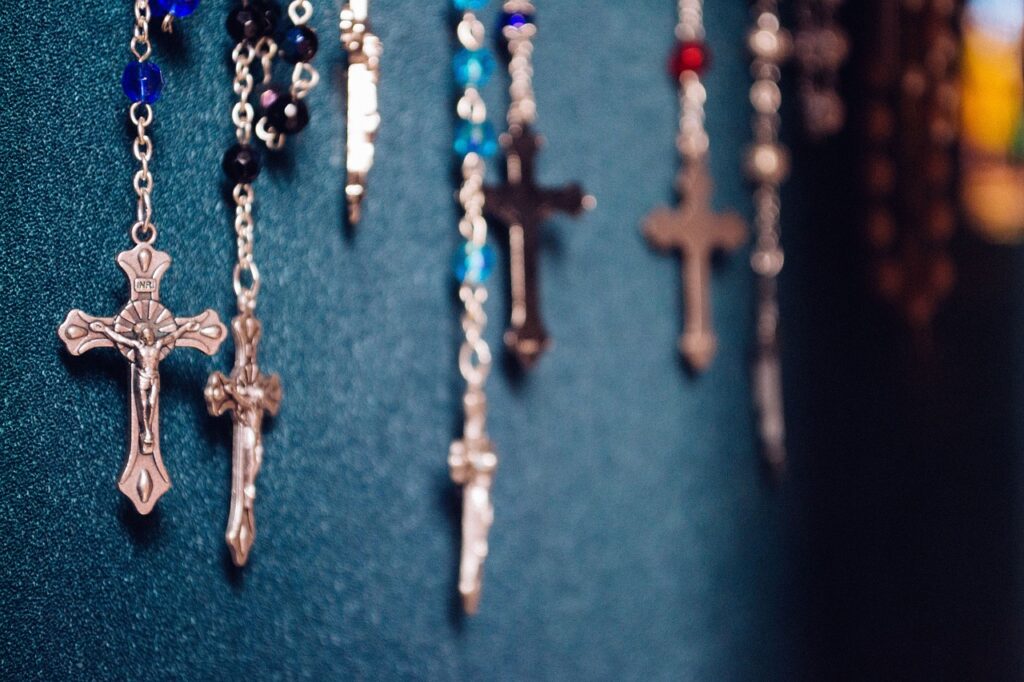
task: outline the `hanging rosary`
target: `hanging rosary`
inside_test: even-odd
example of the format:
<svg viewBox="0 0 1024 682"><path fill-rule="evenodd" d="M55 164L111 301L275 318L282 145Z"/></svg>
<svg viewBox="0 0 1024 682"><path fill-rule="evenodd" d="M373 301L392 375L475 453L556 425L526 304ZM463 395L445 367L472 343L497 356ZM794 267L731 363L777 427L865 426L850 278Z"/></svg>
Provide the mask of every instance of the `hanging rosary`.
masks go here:
<svg viewBox="0 0 1024 682"><path fill-rule="evenodd" d="M751 72L755 78L750 90L750 100L754 108L752 123L754 141L747 154L746 173L755 186L754 195L756 241L751 260L752 267L757 276L756 305L756 354L753 366L752 384L762 453L769 466L777 473L783 469L786 459L784 410L781 365L778 333L779 315L777 278L783 267L784 257L780 244L780 186L788 174L789 161L787 152L779 141L781 94L781 65L790 52L789 36L780 26L776 0L759 0L754 7L755 24L748 36L748 46L753 56Z"/></svg>
<svg viewBox="0 0 1024 682"><path fill-rule="evenodd" d="M345 192L349 225L356 225L361 219L361 206L366 194L368 174L374 164L375 142L381 119L378 109L377 89L379 78L379 63L383 48L380 39L371 32L368 16L369 0L350 0L341 10L339 26L341 42L348 55L346 121L347 128L346 143L346 162L347 176Z"/></svg>
<svg viewBox="0 0 1024 682"><path fill-rule="evenodd" d="M683 261L685 317L684 331L679 341L679 349L693 371L701 372L709 366L716 352L717 344L712 322L710 268L714 251L733 251L746 241L746 225L737 213L716 214L711 210L712 183L707 164L709 140L704 124L706 91L700 77L708 66L709 56L705 41L701 0L679 0L679 22L676 28L677 43L669 61L670 72L679 84L680 123L677 147L683 162L676 182L682 205L675 209L658 208L647 217L643 232L649 243L657 249L681 251Z"/></svg>
<svg viewBox="0 0 1024 682"><path fill-rule="evenodd" d="M153 218L152 194L154 181L150 166L153 155L153 143L147 131L153 122L153 104L159 99L164 85L161 70L150 59L152 51L149 35L150 12L148 0L134 0L134 27L130 48L137 61L128 64L122 75L122 87L130 102L129 115L136 132L132 150L140 166L132 181L137 200L136 220L129 231L135 247L117 255L117 262L129 280L129 301L115 317L95 317L76 309L71 311L57 333L72 355L79 355L96 348L116 348L130 364L130 437L127 462L117 485L141 514L148 514L171 484L161 456L159 432L160 363L177 347L194 348L212 356L217 351L227 333L216 312L208 309L196 317L175 317L160 301L160 283L171 263L170 255L153 248L158 233Z"/></svg>
<svg viewBox="0 0 1024 682"><path fill-rule="evenodd" d="M233 90L238 97L231 114L237 141L223 156L222 167L233 188L237 258L232 275L238 313L231 322L236 356L230 377L216 371L209 378L205 393L209 413L217 417L230 411L233 423L233 434L231 502L225 538L236 566L245 565L256 534L254 510L256 478L263 460L262 423L265 414L276 415L280 407L282 390L278 376L262 374L256 359L262 328L255 311L261 284L260 272L254 260L254 183L262 169L262 155L253 144L254 129L264 131L263 138L269 148L279 148L287 133L299 132L309 120L303 99L316 83L316 71L309 63L317 50L317 34L306 25L314 10L309 0L294 0L287 11L294 25L284 32L280 47L274 40L278 18L273 5L244 1L228 13L227 29L235 44L231 54L234 65ZM293 81L289 91L272 83L274 57L280 51L293 69ZM257 60L263 65L260 104L263 114L257 122L257 111L249 101L256 85L251 68Z"/></svg>
<svg viewBox="0 0 1024 682"><path fill-rule="evenodd" d="M485 188L485 210L508 230L511 307L511 321L504 337L505 343L523 368L531 368L550 344L540 311L539 274L539 256L543 223L554 214L560 212L575 216L596 205L594 198L586 195L577 184L550 189L537 185L535 174L535 159L544 139L531 129L536 117L536 104L532 85L533 67L532 63L533 41L536 31L534 5L527 0L510 0L504 3L501 19L502 36L507 47L510 101L507 114L508 131L499 138L506 155L506 179L503 185ZM464 69L479 68L481 80L487 80L494 63L480 57L478 67L468 57Z"/></svg>
<svg viewBox="0 0 1024 682"><path fill-rule="evenodd" d="M874 288L900 314L921 343L927 344L933 319L956 282L956 266L948 248L957 228L958 210L956 199L960 104L957 30L959 19L958 4L941 0L925 0L917 3L877 3L873 37L867 68L869 88L863 100L864 177L867 239L872 255Z"/></svg>
<svg viewBox="0 0 1024 682"><path fill-rule="evenodd" d="M486 159L496 154L498 143L494 128L487 120L486 107L478 89L493 69L493 59L485 46L485 27L472 11L485 7L488 0L454 0L455 7L463 13L455 31L461 47L454 59L456 81L463 90L456 107L459 119L453 147L457 157L461 159L462 183L457 195L464 214L459 222L459 230L464 240L454 256L454 272L459 284L459 297L463 305L461 324L464 335L458 362L466 387L463 398L464 424L462 437L451 444L448 461L452 480L463 487L462 540L458 587L466 614L477 613L481 594L483 567L488 551L488 534L493 521L491 487L498 460L486 430L487 404L484 388L492 365L491 351L483 335L487 320L484 308L488 293L485 283L494 268L495 253L487 241L488 226L483 214Z"/></svg>

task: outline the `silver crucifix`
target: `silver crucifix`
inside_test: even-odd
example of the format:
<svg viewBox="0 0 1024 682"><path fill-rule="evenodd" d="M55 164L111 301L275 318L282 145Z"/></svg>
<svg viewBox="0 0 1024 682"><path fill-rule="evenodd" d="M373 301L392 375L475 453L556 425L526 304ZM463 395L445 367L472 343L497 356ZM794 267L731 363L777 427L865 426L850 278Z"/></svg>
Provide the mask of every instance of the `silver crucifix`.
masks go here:
<svg viewBox="0 0 1024 682"><path fill-rule="evenodd" d="M256 359L261 330L260 322L250 314L244 313L233 318L232 328L235 345L235 363L230 378L217 371L210 376L205 392L209 413L217 417L231 411L233 422L232 491L228 523L225 538L236 566L244 566L255 538L254 502L256 477L261 466L263 454L262 437L262 422L264 413L277 415L281 400L281 387L277 375L265 375L260 372Z"/></svg>
<svg viewBox="0 0 1024 682"><path fill-rule="evenodd" d="M351 0L341 9L340 20L341 42L348 55L347 82L347 178L345 190L350 225L358 224L361 214L361 205L366 192L367 178L374 161L375 150L374 145L381 119L378 109L377 87L379 78L379 63L383 48L380 40L370 29L368 17L368 0Z"/></svg>
<svg viewBox="0 0 1024 682"><path fill-rule="evenodd" d="M462 538L458 587L466 614L474 615L478 611L482 590L483 568L488 552L488 536L494 517L491 488L498 461L485 429L486 411L486 399L482 390L470 388L463 399L466 418L463 438L452 443L448 459L452 480L463 487Z"/></svg>
<svg viewBox="0 0 1024 682"><path fill-rule="evenodd" d="M682 203L677 209L659 208L649 215L644 226L644 234L651 245L660 250L678 250L682 253L685 312L684 330L679 342L680 351L694 371L701 372L709 366L716 352L717 342L712 319L710 293L710 269L713 253L717 250L729 251L739 248L747 239L747 228L741 216L736 213L715 214L711 208L712 183L704 160L695 160L679 173L677 181Z"/></svg>
<svg viewBox="0 0 1024 682"><path fill-rule="evenodd" d="M160 363L176 347L195 348L211 356L217 351L226 335L226 330L215 311L207 310L198 316L189 318L176 318L159 301L160 281L172 262L169 256L144 243L119 254L117 262L127 276L130 284L130 300L116 316L111 318L94 317L76 309L71 311L57 332L71 354L80 355L95 348L116 348L130 363L131 411L131 436L126 466L117 486L130 499L141 514L148 514L158 500L170 487L170 480L162 461L159 436Z"/></svg>

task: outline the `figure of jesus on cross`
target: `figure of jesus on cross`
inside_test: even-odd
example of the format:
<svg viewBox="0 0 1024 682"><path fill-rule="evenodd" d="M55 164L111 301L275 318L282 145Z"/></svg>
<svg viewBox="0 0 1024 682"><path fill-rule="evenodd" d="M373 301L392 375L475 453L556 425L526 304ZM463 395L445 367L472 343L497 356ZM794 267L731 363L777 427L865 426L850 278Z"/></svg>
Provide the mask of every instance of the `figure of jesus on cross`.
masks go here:
<svg viewBox="0 0 1024 682"><path fill-rule="evenodd" d="M282 391L278 375L264 375L257 365L257 350L261 334L261 323L251 314L247 312L235 317L231 323L235 344L235 365L230 377L216 371L209 378L205 393L209 412L216 417L231 411L233 421L232 484L231 503L225 538L236 566L242 566L246 563L256 535L254 509L256 493L256 478L263 460L262 425L265 412L276 416L280 407Z"/></svg>

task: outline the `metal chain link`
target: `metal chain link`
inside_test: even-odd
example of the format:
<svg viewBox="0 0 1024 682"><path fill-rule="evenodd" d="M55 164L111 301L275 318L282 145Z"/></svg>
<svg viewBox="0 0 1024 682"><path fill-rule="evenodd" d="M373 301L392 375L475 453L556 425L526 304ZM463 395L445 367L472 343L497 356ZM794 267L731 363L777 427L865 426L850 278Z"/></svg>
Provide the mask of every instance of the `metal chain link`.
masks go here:
<svg viewBox="0 0 1024 682"><path fill-rule="evenodd" d="M148 135L148 128L152 124L154 115L151 105L143 102L134 102L129 109L129 117L136 130L136 135L132 145L133 156L139 161L140 167L133 177L133 188L137 198L136 220L130 231L132 240L137 244L154 242L157 236L157 230L153 220L152 190L154 182L150 167L154 149L152 138ZM144 62L150 57L152 50L149 34L150 11L148 0L135 0L134 7L135 21L133 27L133 33L129 46L132 53L140 63Z"/></svg>

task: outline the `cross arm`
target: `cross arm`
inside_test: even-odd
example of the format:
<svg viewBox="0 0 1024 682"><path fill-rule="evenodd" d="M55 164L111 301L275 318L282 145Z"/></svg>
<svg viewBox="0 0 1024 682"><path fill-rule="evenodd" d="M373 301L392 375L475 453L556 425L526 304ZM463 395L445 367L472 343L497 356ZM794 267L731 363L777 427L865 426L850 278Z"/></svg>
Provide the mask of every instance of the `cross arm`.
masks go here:
<svg viewBox="0 0 1024 682"><path fill-rule="evenodd" d="M543 207L548 212L562 212L572 216L580 215L586 207L585 202L587 198L581 186L576 183L563 187L545 191L543 197Z"/></svg>
<svg viewBox="0 0 1024 682"><path fill-rule="evenodd" d="M180 328L198 323L198 327L191 331L184 332L176 341L175 346L180 347L194 348L208 355L216 353L227 334L226 328L215 311L209 309L197 316L188 318L175 318L175 324Z"/></svg>
<svg viewBox="0 0 1024 682"><path fill-rule="evenodd" d="M238 405L229 388L234 380L218 371L210 375L204 394L210 414L214 416L220 416L229 411L237 410Z"/></svg>
<svg viewBox="0 0 1024 682"><path fill-rule="evenodd" d="M727 251L731 251L741 246L746 242L748 235L747 226L741 215L735 212L730 212L721 216L717 227L714 243L715 247Z"/></svg>
<svg viewBox="0 0 1024 682"><path fill-rule="evenodd" d="M282 392L280 380L277 374L261 377L263 393L263 406L266 412L272 415L277 415L279 411L282 397Z"/></svg>
<svg viewBox="0 0 1024 682"><path fill-rule="evenodd" d="M75 309L69 312L65 320L58 329L58 335L72 355L80 355L95 348L103 348L114 347L114 343L109 337L102 333L91 329L91 324L98 322L109 328L114 325L114 319L97 317L89 315L80 310Z"/></svg>
<svg viewBox="0 0 1024 682"><path fill-rule="evenodd" d="M652 212L645 221L643 228L643 234L652 246L660 250L668 250L680 248L680 243L678 237L679 216L677 212L667 208L659 208Z"/></svg>
<svg viewBox="0 0 1024 682"><path fill-rule="evenodd" d="M515 192L507 184L497 186L484 186L484 193L485 198L484 211L497 219L506 226L522 223L522 217L518 199Z"/></svg>

